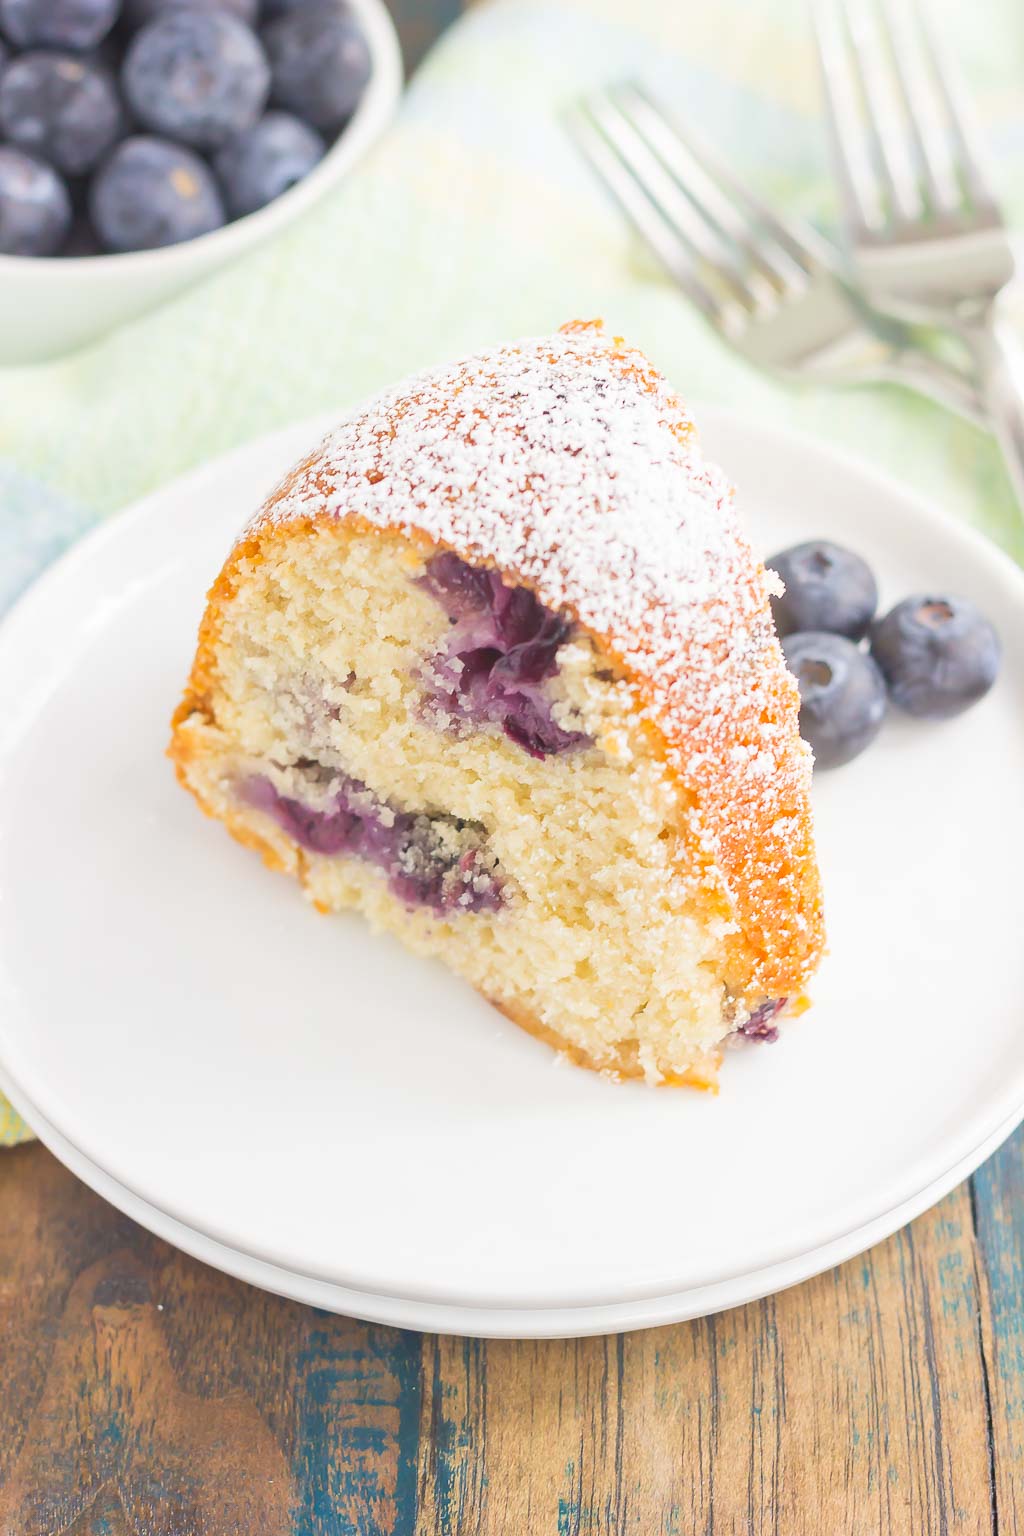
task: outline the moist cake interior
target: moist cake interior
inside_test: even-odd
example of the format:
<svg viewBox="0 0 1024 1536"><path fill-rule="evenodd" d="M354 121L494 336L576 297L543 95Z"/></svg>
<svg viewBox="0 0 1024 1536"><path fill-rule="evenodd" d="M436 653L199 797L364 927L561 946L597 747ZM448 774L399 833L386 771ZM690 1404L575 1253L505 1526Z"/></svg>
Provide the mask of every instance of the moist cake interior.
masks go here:
<svg viewBox="0 0 1024 1536"><path fill-rule="evenodd" d="M721 1037L730 1030L771 1039L779 999L737 1001L730 982L729 917L706 893L697 900L679 838L686 819L679 779L669 774L636 710L629 685L580 627L489 570L394 535L337 524L298 526L240 563L219 632L216 721L196 711L179 724L176 750L182 774L206 807L276 865L301 876L308 895L324 911L356 908L420 953L438 955L518 1021L596 1069L658 1081L713 1082Z"/></svg>

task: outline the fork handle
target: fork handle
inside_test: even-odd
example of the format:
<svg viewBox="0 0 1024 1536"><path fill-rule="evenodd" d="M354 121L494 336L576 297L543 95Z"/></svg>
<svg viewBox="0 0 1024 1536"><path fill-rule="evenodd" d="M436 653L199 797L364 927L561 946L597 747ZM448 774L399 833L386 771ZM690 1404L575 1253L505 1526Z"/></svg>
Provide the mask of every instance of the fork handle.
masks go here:
<svg viewBox="0 0 1024 1536"><path fill-rule="evenodd" d="M1020 508L1024 512L1024 355L1019 344L1004 325L995 323L964 333L976 360L985 407L1002 450L1006 467Z"/></svg>

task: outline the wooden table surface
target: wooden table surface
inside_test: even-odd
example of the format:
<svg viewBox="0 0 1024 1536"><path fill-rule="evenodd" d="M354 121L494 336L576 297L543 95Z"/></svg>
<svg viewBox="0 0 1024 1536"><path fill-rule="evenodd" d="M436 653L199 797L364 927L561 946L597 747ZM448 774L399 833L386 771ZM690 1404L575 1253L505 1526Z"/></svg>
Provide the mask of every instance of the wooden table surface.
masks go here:
<svg viewBox="0 0 1024 1536"><path fill-rule="evenodd" d="M847 1536L1024 1533L1024 1132L939 1206L868 1254L794 1290L715 1318L639 1334L571 1342L489 1343L399 1332L316 1311L251 1289L182 1255L128 1220L79 1183L37 1144L0 1154L0 1536L581 1536ZM394 0L410 60L458 9L458 0Z"/></svg>
<svg viewBox="0 0 1024 1536"><path fill-rule="evenodd" d="M829 1274L765 1301L701 1321L618 1337L541 1344L469 1341L372 1327L263 1294L183 1256L104 1204L37 1145L0 1155L0 1536L351 1536L810 1536L935 1536L1024 1532L1024 1137L1018 1135L970 1182L892 1239Z"/></svg>

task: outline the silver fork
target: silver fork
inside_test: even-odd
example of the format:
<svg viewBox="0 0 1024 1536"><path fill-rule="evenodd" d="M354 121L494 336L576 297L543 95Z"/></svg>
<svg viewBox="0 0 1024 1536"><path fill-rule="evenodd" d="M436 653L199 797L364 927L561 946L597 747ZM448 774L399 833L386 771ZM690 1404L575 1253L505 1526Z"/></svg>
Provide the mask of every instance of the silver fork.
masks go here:
<svg viewBox="0 0 1024 1536"><path fill-rule="evenodd" d="M998 320L997 297L1014 276L1014 258L999 206L992 191L968 105L936 36L914 0L816 0L813 16L852 271L869 304L895 316L947 328L957 334L971 351L984 410L997 434L1019 502L1024 506L1024 362L1018 347Z"/></svg>
<svg viewBox="0 0 1024 1536"><path fill-rule="evenodd" d="M903 384L978 421L981 409L971 371L920 349L921 334L908 323L873 316L843 279L839 255L809 225L776 214L736 177L713 149L682 128L638 86L627 82L602 91L583 102L569 121L573 136L670 275L726 340L754 364L790 379L835 385L883 381Z"/></svg>

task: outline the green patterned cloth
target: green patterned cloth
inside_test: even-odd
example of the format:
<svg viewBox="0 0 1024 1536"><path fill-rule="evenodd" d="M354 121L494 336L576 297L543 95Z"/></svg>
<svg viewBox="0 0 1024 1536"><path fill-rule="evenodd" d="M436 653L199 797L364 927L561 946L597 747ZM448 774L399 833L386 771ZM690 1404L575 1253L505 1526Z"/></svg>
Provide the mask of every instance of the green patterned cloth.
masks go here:
<svg viewBox="0 0 1024 1536"><path fill-rule="evenodd" d="M635 74L702 127L770 199L828 225L835 219L805 0L497 0L472 12L449 33L416 77L391 132L347 183L287 234L154 314L64 362L0 374L0 459L48 486L28 519L22 479L14 493L0 477L0 552L33 566L90 518L104 516L169 478L248 438L328 408L345 406L410 371L502 339L549 330L570 317L598 315L647 351L685 395L725 403L852 448L942 501L1024 558L1024 530L991 442L980 432L894 387L800 393L759 375L721 345L631 236L566 137L561 115L582 89ZM1024 12L1016 0L933 0L931 11L948 31L988 132L1007 209L1016 224L1024 217L1024 125L1018 63L1024 55ZM0 1106L0 1141L19 1139L25 1129Z"/></svg>

